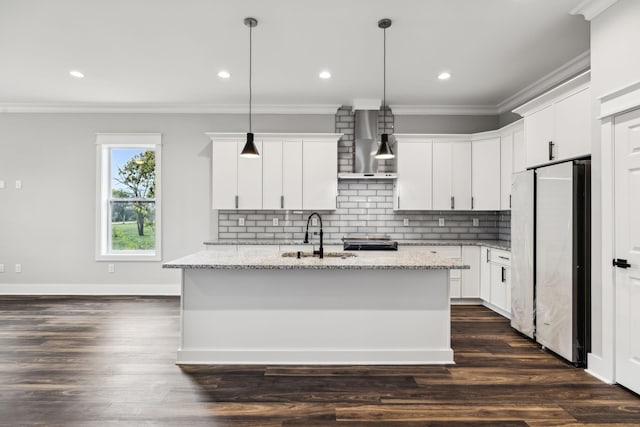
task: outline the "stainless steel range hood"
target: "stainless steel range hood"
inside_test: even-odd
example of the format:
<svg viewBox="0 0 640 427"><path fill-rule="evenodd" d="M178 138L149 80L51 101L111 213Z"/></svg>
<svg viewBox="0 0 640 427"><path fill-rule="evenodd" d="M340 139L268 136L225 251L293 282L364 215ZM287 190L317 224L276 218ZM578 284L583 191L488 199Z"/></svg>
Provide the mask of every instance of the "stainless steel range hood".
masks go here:
<svg viewBox="0 0 640 427"><path fill-rule="evenodd" d="M378 172L379 168L379 162L386 162L377 160L374 156L378 148L379 141L378 134L378 116L379 110L356 109L354 115L355 124L354 147L354 169L353 173L340 173L338 178L349 179L361 179L365 178L376 179L392 179L397 177L396 172ZM393 168L395 171L395 159L392 160Z"/></svg>

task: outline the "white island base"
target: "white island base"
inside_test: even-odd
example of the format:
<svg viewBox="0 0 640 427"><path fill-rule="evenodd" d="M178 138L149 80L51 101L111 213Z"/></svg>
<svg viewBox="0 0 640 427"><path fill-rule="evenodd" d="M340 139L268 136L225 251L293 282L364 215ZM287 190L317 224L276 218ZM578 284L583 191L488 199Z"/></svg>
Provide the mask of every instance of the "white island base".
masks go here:
<svg viewBox="0 0 640 427"><path fill-rule="evenodd" d="M177 364L450 364L454 362L450 341L449 269L227 269L183 268L181 342L177 357Z"/></svg>

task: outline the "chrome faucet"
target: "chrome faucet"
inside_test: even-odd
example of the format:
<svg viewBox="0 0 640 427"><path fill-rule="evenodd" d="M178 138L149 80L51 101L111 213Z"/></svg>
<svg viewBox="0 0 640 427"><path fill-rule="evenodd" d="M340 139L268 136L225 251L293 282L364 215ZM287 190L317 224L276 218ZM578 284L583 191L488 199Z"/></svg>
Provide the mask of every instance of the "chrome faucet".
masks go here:
<svg viewBox="0 0 640 427"><path fill-rule="evenodd" d="M305 236L304 243L309 243L309 224L311 219L314 215L318 217L319 221L320 231L319 230L320 243L319 250L313 250L313 255L318 255L321 260L324 256L323 249L323 232L322 217L316 212L312 212L309 216L307 220Z"/></svg>

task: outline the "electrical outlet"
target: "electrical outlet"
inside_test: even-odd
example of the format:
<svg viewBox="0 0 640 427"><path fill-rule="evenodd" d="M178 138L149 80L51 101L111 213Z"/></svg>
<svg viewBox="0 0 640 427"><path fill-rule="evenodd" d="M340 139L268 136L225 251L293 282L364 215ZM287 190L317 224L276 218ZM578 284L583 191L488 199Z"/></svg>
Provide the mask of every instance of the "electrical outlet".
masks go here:
<svg viewBox="0 0 640 427"><path fill-rule="evenodd" d="M439 226L441 227L445 226L445 218L439 218Z"/></svg>
<svg viewBox="0 0 640 427"><path fill-rule="evenodd" d="M21 189L22 187L22 181L20 180L16 180L15 183L15 188L17 189Z"/></svg>
<svg viewBox="0 0 640 427"><path fill-rule="evenodd" d="M478 227L479 225L479 219L477 218L473 218L473 225L474 227Z"/></svg>
<svg viewBox="0 0 640 427"><path fill-rule="evenodd" d="M277 218L273 218L272 222L273 224L273 226L278 226L279 224L279 219Z"/></svg>
<svg viewBox="0 0 640 427"><path fill-rule="evenodd" d="M110 263L109 265L108 263L108 273L114 273L115 271L115 265Z"/></svg>
<svg viewBox="0 0 640 427"><path fill-rule="evenodd" d="M4 189L5 187L5 182L4 180L0 180L0 189Z"/></svg>
<svg viewBox="0 0 640 427"><path fill-rule="evenodd" d="M21 268L21 264L15 264L15 273L21 273L22 269Z"/></svg>
<svg viewBox="0 0 640 427"><path fill-rule="evenodd" d="M4 264L0 264L0 273L4 273L5 271L5 269Z"/></svg>
<svg viewBox="0 0 640 427"><path fill-rule="evenodd" d="M403 221L403 225L405 226L409 226L409 218L404 218Z"/></svg>
<svg viewBox="0 0 640 427"><path fill-rule="evenodd" d="M318 221L316 217L313 217L312 220L312 226L318 226Z"/></svg>
<svg viewBox="0 0 640 427"><path fill-rule="evenodd" d="M244 226L245 224L245 218L241 217L242 218L238 218L238 225L240 226Z"/></svg>

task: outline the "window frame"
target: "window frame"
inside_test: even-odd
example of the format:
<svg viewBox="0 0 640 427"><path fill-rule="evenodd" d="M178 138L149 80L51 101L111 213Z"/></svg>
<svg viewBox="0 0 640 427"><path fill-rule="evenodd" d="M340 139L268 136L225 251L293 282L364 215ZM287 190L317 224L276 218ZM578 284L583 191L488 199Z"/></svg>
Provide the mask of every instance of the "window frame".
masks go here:
<svg viewBox="0 0 640 427"><path fill-rule="evenodd" d="M95 253L96 261L160 261L162 252L162 205L161 201L162 187L161 182L162 172L162 138L160 133L97 133L96 138L96 236ZM111 240L112 236L111 227L111 207L113 201L135 201L140 199L126 199L114 198L111 193L111 165L113 149L143 149L155 151L155 199L146 199L155 201L155 250L133 250L115 251L111 249Z"/></svg>

